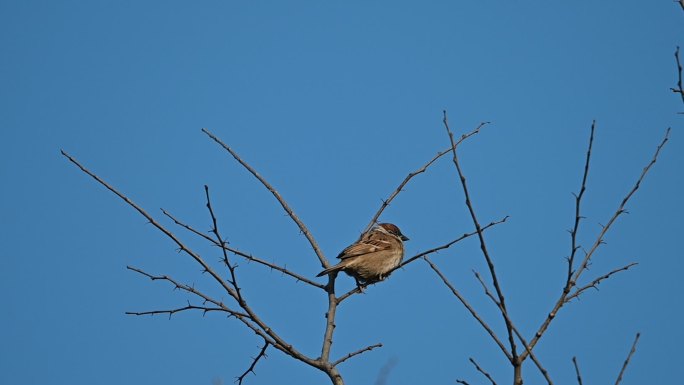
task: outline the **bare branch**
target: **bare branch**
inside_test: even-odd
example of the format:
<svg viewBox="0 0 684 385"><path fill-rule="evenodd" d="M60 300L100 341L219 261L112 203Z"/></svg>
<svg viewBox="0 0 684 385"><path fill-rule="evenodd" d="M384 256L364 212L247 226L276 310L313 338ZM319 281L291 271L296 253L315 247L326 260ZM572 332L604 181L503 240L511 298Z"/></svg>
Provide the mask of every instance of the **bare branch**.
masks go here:
<svg viewBox="0 0 684 385"><path fill-rule="evenodd" d="M350 353L341 358L336 361L332 362L332 366L336 366L355 356L363 353L367 351L370 351L376 348L383 347L382 343L376 343L378 344L371 345L366 347Z"/></svg>
<svg viewBox="0 0 684 385"><path fill-rule="evenodd" d="M461 236L441 246L436 247L419 253L406 260L399 265L395 270L401 268L414 261L418 259L431 254L447 248L469 237L477 234L477 230L469 233L465 233ZM489 228L505 222L510 217L506 215L503 219L496 221L491 222L485 226L481 230L483 231Z"/></svg>
<svg viewBox="0 0 684 385"><path fill-rule="evenodd" d="M597 278L588 284L578 288L571 294L566 297L566 303L577 297L590 288L594 288L598 290L598 285L604 280L609 278L613 275L620 272L625 271L634 266L638 265L638 263L631 263L627 265L620 268L615 269Z"/></svg>
<svg viewBox="0 0 684 385"><path fill-rule="evenodd" d="M222 248L251 262L266 266L274 270L276 270L297 280L322 289L326 289L326 286L311 280L303 276L288 269L249 254L232 247L225 245ZM190 226L187 224L182 222L168 212L162 209L162 212L176 224L201 237L218 247L222 246L214 239Z"/></svg>
<svg viewBox="0 0 684 385"><path fill-rule="evenodd" d="M682 87L682 66L680 60L680 58L679 53L680 49L678 45L674 54L676 61L677 66L678 76L677 88L671 88L671 89L674 93L678 93L682 99L683 104L684 102L684 90ZM680 0L680 5L684 4L684 0Z"/></svg>
<svg viewBox="0 0 684 385"><path fill-rule="evenodd" d="M320 363L308 357L297 350L285 341L270 327L263 322L245 302L240 300L238 295L234 289L225 281L220 277L216 271L205 262L201 256L189 248L183 243L171 232L159 223L143 209L123 194L83 166L75 159L62 150L61 153L85 173L119 197L141 214L154 226L172 240L178 246L179 250L184 252L193 258L196 262L202 266L204 272L206 272L233 298L237 301L240 306L246 313L247 317L239 316L235 316L265 340L270 342L273 346L294 358L313 366L320 368Z"/></svg>
<svg viewBox="0 0 684 385"><path fill-rule="evenodd" d="M486 322L481 317L460 293L448 280L433 262L427 257L422 257L430 266L435 273L439 276L442 281L451 291L485 330L499 347L509 360L513 360L513 357L499 339L496 334Z"/></svg>
<svg viewBox="0 0 684 385"><path fill-rule="evenodd" d="M497 385L496 383L491 376L491 375L481 368L473 358L472 357L468 359L475 367L477 371L481 373L490 381L492 385Z"/></svg>
<svg viewBox="0 0 684 385"><path fill-rule="evenodd" d="M368 231L377 223L378 219L383 212L403 189L413 177L425 172L429 167L441 157L451 151L451 148L438 152L433 158L417 170L408 174L405 178L391 194L388 198L384 200L381 206L362 233L363 235ZM468 138L478 133L483 126L490 122L483 122L475 129L469 133L463 135L456 144L456 146Z"/></svg>
<svg viewBox="0 0 684 385"><path fill-rule="evenodd" d="M513 330L515 334L518 338L527 352L535 365L546 380L548 385L553 385L553 382L550 377L547 370L543 366L539 360L529 347L529 346L526 340L509 317L509 321ZM500 304L494 296L489 290L482 278L478 272L473 270L474 275L481 285L485 293L485 295L489 297L500 310Z"/></svg>
<svg viewBox="0 0 684 385"><path fill-rule="evenodd" d="M234 381L241 385L244 379L249 373L253 373L255 375L254 369L259 360L263 357L267 357L266 352L266 351L270 344L268 341L265 341L264 345L256 357L254 357L252 362L248 369Z"/></svg>
<svg viewBox="0 0 684 385"><path fill-rule="evenodd" d="M568 269L566 282L566 286L570 284L574 272L573 267L576 251L580 248L577 244L577 236L580 220L582 219L580 207L582 198L586 190L586 185L589 169L595 129L595 121L593 121L591 127L590 137L586 157L581 186L578 194L574 194L575 198L575 219L573 228L571 232L571 252L568 258Z"/></svg>
<svg viewBox="0 0 684 385"><path fill-rule="evenodd" d="M669 139L670 130L672 129L668 128L663 139L657 147L655 152L651 160L643 170L635 184L622 201L618 208L608 222L602 229L590 250L586 254L581 264L574 274L572 279L564 289L553 308L542 323L529 344L529 350L533 349L544 334L552 321L565 303L568 295L570 295L570 286L575 285L581 275L587 268L590 260L594 253L603 242L604 237L618 217L624 213L626 204L638 189L648 172L655 163L662 149ZM527 351L520 355L522 360L526 359Z"/></svg>
<svg viewBox="0 0 684 385"><path fill-rule="evenodd" d="M149 221L152 225L158 229L173 241L178 247L182 251L189 255L204 268L202 269L207 272L229 293L232 297L237 299L237 294L199 255L187 247L172 233L159 223L151 216L139 206L106 182L80 164L79 162L62 150L61 153L85 173L93 178L99 183L123 200L137 211Z"/></svg>
<svg viewBox="0 0 684 385"><path fill-rule="evenodd" d="M231 277L230 281L229 281L235 290L237 296L236 300L242 305L244 301L241 294L241 290L238 285L237 280L235 273L235 267L230 263L227 252L225 248L228 242L224 241L221 236L218 229L217 220L212 207L210 197L209 191L209 187L205 184L206 206L210 214L212 222L212 228L211 232L213 232L216 238L216 243L220 246L223 256L223 260L224 264L228 267Z"/></svg>
<svg viewBox="0 0 684 385"><path fill-rule="evenodd" d="M330 264L311 233L305 225L294 212L280 194L276 191L272 185L268 182L252 167L246 162L233 150L207 129L203 127L202 131L232 155L235 160L236 160L266 187L267 190L273 195L283 208L291 219L295 222L301 231L307 239L318 258L324 268L330 267Z"/></svg>
<svg viewBox="0 0 684 385"><path fill-rule="evenodd" d="M153 275L142 270L131 266L127 266L127 269L138 273L149 278L153 281L159 280L163 281L167 281L174 285L175 290L176 289L182 290L200 297L205 303L211 303L234 316L239 317L245 317L250 318L247 314L235 311L229 308L222 302L214 299L205 294L194 287L178 282L174 279L166 275L159 276L157 275Z"/></svg>
<svg viewBox="0 0 684 385"><path fill-rule="evenodd" d="M456 382L463 385L471 385L466 381L461 379L457 379Z"/></svg>
<svg viewBox="0 0 684 385"><path fill-rule="evenodd" d="M583 385L580 370L575 356L573 356L572 360L575 370L577 378L578 384L579 385Z"/></svg>
<svg viewBox="0 0 684 385"><path fill-rule="evenodd" d="M378 219L383 212L403 189L410 180L414 177L426 171L428 167L432 165L434 162L447 153L451 151L449 149L442 151L438 152L433 158L420 168L414 172L410 172L405 178L391 194L388 198L383 200L381 206L375 214L362 233L363 235L367 232L377 223Z"/></svg>
<svg viewBox="0 0 684 385"><path fill-rule="evenodd" d="M509 319L504 296L498 280L493 261L489 254L483 234L482 228L478 220L472 203L467 185L466 179L460 165L456 150L456 143L454 140L454 136L448 124L447 113L443 110L443 122L451 143L451 148L453 156L453 162L457 171L465 197L465 202L470 214L473 223L476 229L479 240L482 253L487 263L494 288L496 292L501 312L506 324L506 328L512 356L514 360L518 357L516 350L516 345L511 325Z"/></svg>
<svg viewBox="0 0 684 385"><path fill-rule="evenodd" d="M173 314L189 310L201 310L205 314L208 312L214 311L227 312L225 309L217 307L211 307L197 306L189 304L184 307L167 310L160 310L137 312L125 312L126 315L135 315L140 316L145 315L168 314L170 319Z"/></svg>
<svg viewBox="0 0 684 385"><path fill-rule="evenodd" d="M640 333L636 333L636 335L628 355L624 362L617 379L615 383L615 385L619 385L622 380L624 373L626 370L630 362L631 358L635 352L640 337Z"/></svg>

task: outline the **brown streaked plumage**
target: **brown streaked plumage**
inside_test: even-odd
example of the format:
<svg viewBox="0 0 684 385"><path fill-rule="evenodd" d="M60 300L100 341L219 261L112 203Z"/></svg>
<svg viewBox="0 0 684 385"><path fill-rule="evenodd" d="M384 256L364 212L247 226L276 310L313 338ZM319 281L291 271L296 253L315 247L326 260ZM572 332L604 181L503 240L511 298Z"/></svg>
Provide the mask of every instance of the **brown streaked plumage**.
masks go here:
<svg viewBox="0 0 684 385"><path fill-rule="evenodd" d="M408 240L396 225L388 223L381 223L362 236L360 240L344 249L337 257L342 260L336 265L322 271L317 276L321 276L335 272L343 271L354 278L359 283L364 285L381 281L388 277L391 272L401 263L404 255L404 249L403 242Z"/></svg>

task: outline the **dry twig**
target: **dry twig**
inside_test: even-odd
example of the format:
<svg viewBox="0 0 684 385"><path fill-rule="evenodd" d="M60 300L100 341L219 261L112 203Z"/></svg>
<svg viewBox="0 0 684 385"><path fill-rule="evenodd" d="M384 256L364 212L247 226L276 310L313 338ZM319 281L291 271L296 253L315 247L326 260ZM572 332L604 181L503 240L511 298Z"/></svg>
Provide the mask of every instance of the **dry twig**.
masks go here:
<svg viewBox="0 0 684 385"><path fill-rule="evenodd" d="M251 254L243 252L235 248L225 245L221 246L219 242L189 225L181 221L167 211L162 209L163 214L170 218L177 225L199 236L215 245L224 249L251 262L254 262L280 272L297 280L315 287L325 290L326 286L309 279L300 274L296 273L291 270L257 257L255 257Z"/></svg>
<svg viewBox="0 0 684 385"><path fill-rule="evenodd" d="M306 238L320 261L323 268L327 268L331 266L318 245L313 236L306 226L293 211L289 205L270 183L265 180L255 169L241 158L236 152L217 137L204 127L202 131L223 148L237 161L256 178L273 195L283 208L291 219L294 221Z"/></svg>
<svg viewBox="0 0 684 385"><path fill-rule="evenodd" d="M616 380L615 385L619 385L622 380L625 371L630 362L631 358L635 352L636 351L636 347L640 337L640 333L636 333L636 334L635 338L628 355L624 362L619 374Z"/></svg>
<svg viewBox="0 0 684 385"><path fill-rule="evenodd" d="M566 284L559 298L540 326L530 342L529 346L530 350L534 348L546 331L560 309L562 308L571 292L571 288L575 286L581 276L587 269L592 256L603 242L604 237L618 218L626 212L625 207L631 198L638 189L648 172L655 163L662 149L669 139L670 128L668 128L663 139L657 147L653 157L643 170L632 188L623 199L613 215L602 229L591 247L569 281ZM631 267L631 266L619 269L607 274L608 276ZM588 285L591 287L592 283L602 281L603 277L598 278ZM528 353L524 351L521 355L521 359L525 359Z"/></svg>
<svg viewBox="0 0 684 385"><path fill-rule="evenodd" d="M370 230L377 222L382 213L403 189L410 180L417 175L423 173L442 156L452 151L452 149L451 148L438 152L433 158L417 170L408 174L405 178L391 194L388 198L382 201L382 204L362 233L363 234ZM490 122L483 122L474 130L464 135L457 141L456 146L468 138L478 133L483 126Z"/></svg>
<svg viewBox="0 0 684 385"><path fill-rule="evenodd" d="M577 362L576 357L573 356L572 360L575 370L577 378L578 384L579 385L583 385L580 370Z"/></svg>
<svg viewBox="0 0 684 385"><path fill-rule="evenodd" d="M383 347L382 343L376 343L378 344L371 345L353 352L349 353L343 357L333 362L332 361L332 366L336 366L355 356L363 353L367 351L370 351L376 348Z"/></svg>
<svg viewBox="0 0 684 385"><path fill-rule="evenodd" d="M446 111L443 111L443 123L448 135L451 145L451 149L453 156L452 160L456 168L465 198L465 202L476 230L480 244L480 248L485 259L490 273L490 277L496 293L499 305L506 327L510 349L511 359L514 369L516 381L516 385L522 384L522 380L520 372L522 362L518 360L517 348L512 327L508 313L504 296L498 279L493 261L489 253L483 233L482 227L479 222L472 203L466 180L457 155L457 144L454 139L454 135L449 126ZM483 127L484 123L477 128Z"/></svg>
<svg viewBox="0 0 684 385"><path fill-rule="evenodd" d="M264 345L256 357L254 357L248 369L241 375L237 377L236 381L238 385L242 385L244 379L249 373L253 373L255 375L254 369L259 360L263 358L267 357L266 351L270 344L268 341L265 341Z"/></svg>
<svg viewBox="0 0 684 385"><path fill-rule="evenodd" d="M497 385L497 384L493 379L490 374L480 367L475 360L471 357L469 360L475 367L477 371L481 373L490 381L492 385Z"/></svg>

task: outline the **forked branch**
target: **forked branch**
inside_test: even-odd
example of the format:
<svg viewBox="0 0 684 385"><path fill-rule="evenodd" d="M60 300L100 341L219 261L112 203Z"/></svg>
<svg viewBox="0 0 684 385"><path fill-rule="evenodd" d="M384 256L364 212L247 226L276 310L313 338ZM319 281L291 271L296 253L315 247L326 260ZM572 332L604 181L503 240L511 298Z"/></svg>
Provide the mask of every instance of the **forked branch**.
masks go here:
<svg viewBox="0 0 684 385"><path fill-rule="evenodd" d="M444 155L452 151L449 147L448 149L438 152L434 157L421 167L415 171L408 174L405 178L389 196L387 199L383 200L382 204L362 233L363 234L370 230L378 221L379 218L383 212L404 188L412 178L426 171L428 167L429 167ZM456 146L468 138L478 133L483 126L490 122L483 122L474 130L464 135L457 141Z"/></svg>
<svg viewBox="0 0 684 385"><path fill-rule="evenodd" d="M446 111L443 111L443 123L448 135L451 145L452 159L458 174L465 198L465 202L476 230L480 244L480 248L485 259L490 273L490 277L496 293L500 309L505 322L511 354L511 361L514 366L519 366L517 348L510 319L506 305L505 298L498 279L493 261L489 253L486 242L484 238L482 227L479 222L472 203L466 180L457 155L457 143L454 139L454 135L449 126ZM484 125L484 123L477 127L477 132Z"/></svg>
<svg viewBox="0 0 684 385"><path fill-rule="evenodd" d="M273 195L283 208L288 215L296 224L307 239L318 258L321 264L325 268L331 267L329 263L310 231L306 226L294 212L293 210L280 194L275 189L271 184L267 181L250 165L239 156L236 152L217 137L204 127L202 131L223 148L261 183Z"/></svg>
<svg viewBox="0 0 684 385"><path fill-rule="evenodd" d="M239 250L226 244L225 243L222 247L219 242L193 227L181 221L166 210L162 209L163 214L170 218L177 225L201 237L218 247L221 247L234 254L251 262L254 262L280 272L297 280L318 288L324 290L326 286L311 280L287 268L254 256L251 254Z"/></svg>
<svg viewBox="0 0 684 385"><path fill-rule="evenodd" d="M669 127L665 133L664 137L658 146L651 160L643 169L639 177L632 188L623 199L615 212L606 224L601 230L593 244L574 273L572 277L566 284L559 298L540 326L530 342L529 346L530 350L534 348L546 331L558 312L567 301L571 293L571 288L575 286L582 274L586 271L591 258L603 241L606 234L621 215L625 213L625 207L635 193L639 188L645 177L656 162L661 151L669 139L670 129ZM629 265L608 273L608 277L602 276L591 282L589 285L581 287L579 293L609 277L618 272L626 270L633 265ZM523 352L520 357L523 361L527 356L528 352Z"/></svg>

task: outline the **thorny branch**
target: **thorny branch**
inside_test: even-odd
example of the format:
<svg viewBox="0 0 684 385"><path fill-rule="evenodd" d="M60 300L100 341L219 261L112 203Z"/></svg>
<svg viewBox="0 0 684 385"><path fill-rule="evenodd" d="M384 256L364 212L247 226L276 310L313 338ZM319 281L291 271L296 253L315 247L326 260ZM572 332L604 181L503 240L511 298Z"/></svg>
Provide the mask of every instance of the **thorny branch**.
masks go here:
<svg viewBox="0 0 684 385"><path fill-rule="evenodd" d="M188 301L188 305L184 307L166 310L158 310L138 312L125 312L125 314L130 315L135 315L140 316L145 315L168 314L170 319L173 314L184 311L191 310L201 310L205 314L211 311L218 311L225 312L225 309L220 308L216 307L208 307L191 305Z"/></svg>
<svg viewBox="0 0 684 385"><path fill-rule="evenodd" d="M324 254L318 245L313 236L306 226L293 211L284 199L275 189L272 185L268 182L250 165L241 158L236 152L217 137L204 127L202 131L232 155L233 158L237 161L255 177L259 180L266 189L273 195L283 208L291 219L295 222L310 244L318 258L324 268L330 267L330 265Z"/></svg>
<svg viewBox="0 0 684 385"><path fill-rule="evenodd" d="M516 379L521 364L518 360L517 347L515 342L514 335L507 309L505 299L495 269L493 261L489 254L481 226L477 218L468 189L466 179L460 165L457 154L456 144L453 133L448 124L447 112L443 110L443 123L449 137L453 157L452 159L457 171L465 198L465 202L476 230L480 244L480 248L487 263L493 285L497 296L500 309L505 322L511 351L510 358L516 372ZM477 129L477 133L478 131L486 123L482 123ZM523 383L521 378L519 384Z"/></svg>
<svg viewBox="0 0 684 385"><path fill-rule="evenodd" d="M266 266L272 269L280 272L297 280L322 289L325 289L325 285L320 284L290 270L286 268L259 258L226 245L221 246L219 242L189 225L182 222L164 209L162 209L163 214L170 218L176 224L212 243L216 246L221 247L226 250L251 262Z"/></svg>
<svg viewBox="0 0 684 385"><path fill-rule="evenodd" d="M403 189L412 178L426 171L428 167L429 167L441 157L453 150L449 148L439 152L429 161L417 170L408 174L405 178L391 194L388 198L382 201L382 204L362 233L363 235L374 226L383 212ZM464 135L457 141L456 146L468 138L478 133L483 126L490 122L483 122L474 130Z"/></svg>
<svg viewBox="0 0 684 385"><path fill-rule="evenodd" d="M196 262L202 266L204 272L208 273L238 304L244 311L244 315L232 314L251 329L259 336L279 350L290 356L307 364L325 371L324 366L321 361L310 358L300 352L284 340L255 313L236 291L236 290L220 277L218 273L204 261L202 257L184 244L180 239L158 222L144 210L126 196L113 187L82 165L75 159L62 150L62 154L66 157L81 170L123 200L137 211L143 216L154 226L168 237L177 245L179 249L193 258ZM327 370L326 372L332 379L334 374L338 378L340 374L333 370ZM341 377L339 381L334 383L341 384Z"/></svg>
<svg viewBox="0 0 684 385"><path fill-rule="evenodd" d="M477 234L477 230L469 233L465 233L461 236L443 245L421 252L417 254L402 262L395 270L401 268L414 261L425 256L429 255L448 248L453 245L469 237ZM496 221L491 222L485 226L480 230L484 231L496 225L506 222L509 216L505 216L503 219Z"/></svg>
<svg viewBox="0 0 684 385"><path fill-rule="evenodd" d="M241 291L238 285L235 273L235 266L230 263L225 246L229 243L222 239L218 229L217 219L212 208L209 191L209 187L205 184L206 206L210 214L212 222L212 227L211 232L215 234L217 244L219 244L223 255L223 262L228 268L231 276L229 282L233 287L237 295L236 299L241 306L244 301L241 294Z"/></svg>
<svg viewBox="0 0 684 385"><path fill-rule="evenodd" d="M615 385L619 385L622 380L625 371L634 353L635 353L637 344L640 337L640 333L636 333L636 335L634 341L632 345L629 353L625 361L624 362L620 372L615 383Z"/></svg>
<svg viewBox="0 0 684 385"><path fill-rule="evenodd" d="M570 283L574 270L574 259L577 251L580 247L577 243L577 237L579 225L582 218L581 213L581 202L586 190L586 184L589 171L590 162L595 130L595 121L593 121L591 127L590 135L583 175L580 190L578 194L573 194L575 198L575 219L573 228L570 232L571 236L571 251L570 255L567 259L568 263L568 269L566 282L566 286Z"/></svg>
<svg viewBox="0 0 684 385"><path fill-rule="evenodd" d="M671 88L671 92L678 93L682 99L683 104L684 102L684 90L682 87L682 65L680 61L680 55L679 57L680 48L678 45L674 54L676 62L677 68L678 77L677 88ZM684 0L680 0L680 4L683 4Z"/></svg>
<svg viewBox="0 0 684 385"><path fill-rule="evenodd" d="M256 357L254 357L248 369L241 375L237 377L236 381L238 385L242 385L244 378L250 373L256 375L254 369L259 360L263 358L267 357L266 351L270 344L268 341L265 341L264 345Z"/></svg>
<svg viewBox="0 0 684 385"><path fill-rule="evenodd" d="M572 299L576 298L580 295L585 291L591 288L598 290L598 285L604 280L609 278L613 275L620 272L625 271L634 266L638 265L638 263L631 263L627 265L613 270L595 279L591 282L583 286L578 288L571 294L566 298L566 303L571 301Z"/></svg>
<svg viewBox="0 0 684 385"><path fill-rule="evenodd" d="M659 155L662 149L669 140L670 128L668 128L663 139L657 147L655 152L651 160L642 171L639 177L632 188L623 199L614 214L600 232L596 239L572 277L565 286L559 298L556 302L554 306L540 326L530 342L529 347L530 350L534 348L546 331L558 312L566 302L572 287L575 286L582 274L587 268L592 256L602 243L605 236L620 215L624 214L626 205L634 194L639 188L647 173L656 162ZM521 355L521 359L524 360L528 353L524 351ZM623 269L618 269L615 273Z"/></svg>
<svg viewBox="0 0 684 385"><path fill-rule="evenodd" d="M281 195L275 189L271 184L267 181L250 165L245 161L231 148L204 127L202 131L223 148L237 161L257 179L277 200L288 215L296 224L308 241L319 260L323 268L327 268L331 266L312 234L307 227L301 220ZM343 383L342 379L335 366L328 366L335 325L336 308L338 303L336 298L334 286L334 275L328 275L328 283L325 287L327 294L328 304L328 308L325 314L326 320L326 326L324 332L320 358L316 360L310 360L312 366L317 367L325 372L330 378L333 383L338 384Z"/></svg>

